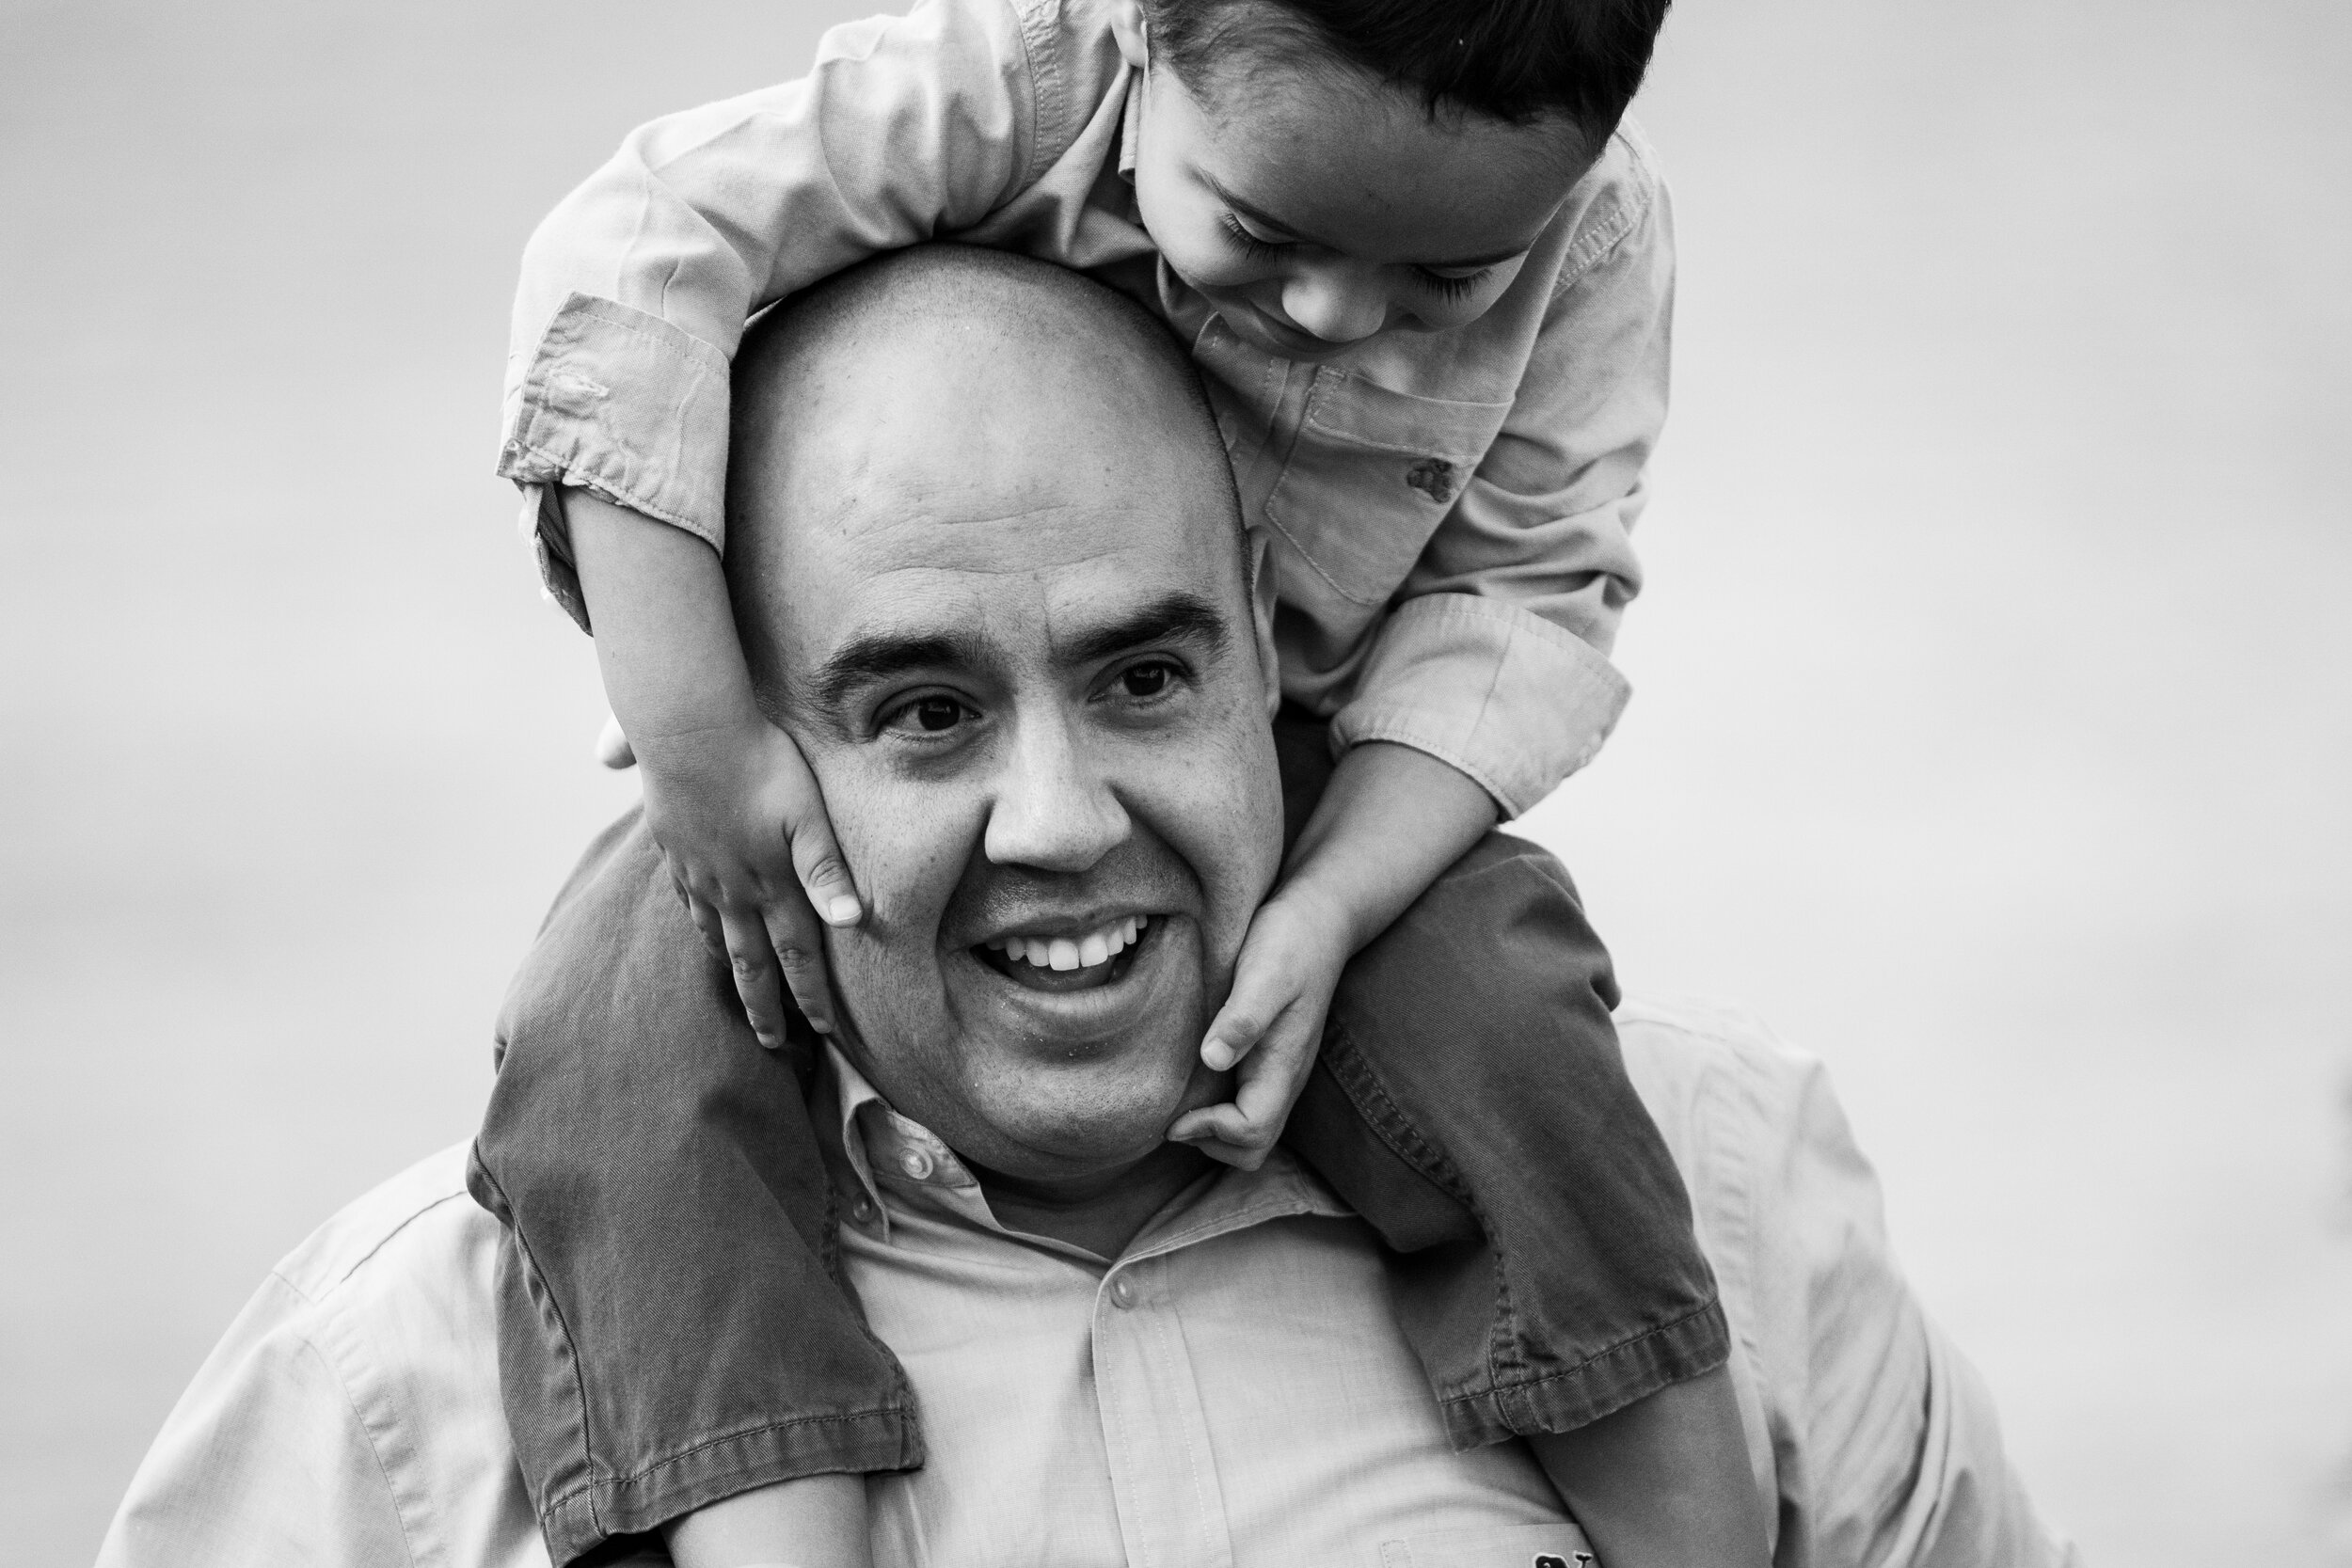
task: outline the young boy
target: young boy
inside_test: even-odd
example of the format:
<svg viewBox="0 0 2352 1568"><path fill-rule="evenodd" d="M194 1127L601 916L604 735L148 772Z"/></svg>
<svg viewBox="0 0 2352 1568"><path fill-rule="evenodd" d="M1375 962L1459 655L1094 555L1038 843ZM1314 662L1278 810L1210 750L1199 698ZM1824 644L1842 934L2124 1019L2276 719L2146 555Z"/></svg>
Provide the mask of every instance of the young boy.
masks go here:
<svg viewBox="0 0 2352 1568"><path fill-rule="evenodd" d="M1604 656L1639 578L1627 537L1663 408L1672 261L1663 189L1620 117L1645 69L1666 0L924 0L912 14L834 28L806 79L645 126L533 236L518 296L501 471L524 485L548 588L596 638L615 720L643 771L647 818L700 930L725 954L758 1043L787 1043L786 987L817 1033L833 1029L820 926L854 927L864 910L803 760L755 707L720 570L730 354L755 310L876 252L938 238L1018 249L1090 272L1153 307L1191 348L1216 411L1277 610L1292 845L1201 1051L1212 1068L1239 1067L1235 1102L1189 1115L1169 1134L1249 1167L1279 1135L1335 1017L1301 1149L1406 1259L1399 1307L1460 1443L1526 1436L1611 1567L1763 1561L1763 1531L1724 1364L1727 1335L1670 1159L1624 1078L1608 1018L1614 984L1562 873L1505 892L1448 868L1597 752L1628 693ZM711 1039L740 1022L645 1015L573 979L564 1006L525 987L505 1028L510 1050L668 1053L678 1092L608 1106L571 1093L562 1113L504 1081L476 1153L475 1194L511 1227L501 1349L516 1450L559 1564L618 1535L661 1528L681 1564L864 1561L860 1473L920 1463L903 1379L823 1280L830 1215L792 1176L805 1157L696 1119L705 1084L748 1069ZM553 1218L586 1192L597 1223L710 1236L694 1267L742 1331L669 1356L624 1353L704 1325L660 1322L660 1291L597 1272ZM806 1267L734 1278L718 1218L697 1212L701 1166L774 1161L779 1226L808 1240ZM1435 1083L1370 974L1342 971L1391 926L1378 969L1413 977L1429 1015L1482 1018L1477 1078ZM1109 960L1073 940L1030 957L1067 969Z"/></svg>

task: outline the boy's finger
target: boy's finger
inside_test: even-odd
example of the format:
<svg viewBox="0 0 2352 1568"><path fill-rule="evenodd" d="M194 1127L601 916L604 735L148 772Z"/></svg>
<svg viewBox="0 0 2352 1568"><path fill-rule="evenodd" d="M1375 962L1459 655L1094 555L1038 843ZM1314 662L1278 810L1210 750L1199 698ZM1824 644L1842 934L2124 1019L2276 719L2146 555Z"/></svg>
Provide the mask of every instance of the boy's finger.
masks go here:
<svg viewBox="0 0 2352 1568"><path fill-rule="evenodd" d="M831 1035L834 1028L832 999L820 931L805 907L785 911L771 910L767 916L770 939L790 995L811 1028L820 1035Z"/></svg>
<svg viewBox="0 0 2352 1568"><path fill-rule="evenodd" d="M1180 1118L1171 1128L1168 1136L1175 1141L1204 1144L1213 1142L1235 1148L1263 1151L1271 1148L1279 1130L1255 1119L1235 1101L1199 1108Z"/></svg>
<svg viewBox="0 0 2352 1568"><path fill-rule="evenodd" d="M632 748L615 717L608 715L597 737L595 750L597 760L608 768L625 769L635 766L636 761Z"/></svg>
<svg viewBox="0 0 2352 1568"><path fill-rule="evenodd" d="M820 802L812 800L810 808L787 826L796 875L812 909L829 925L837 927L854 926L863 917L863 907Z"/></svg>
<svg viewBox="0 0 2352 1568"><path fill-rule="evenodd" d="M1235 990L1213 1021L1205 1036L1201 1053L1203 1063L1213 1070L1227 1070L1237 1065L1259 1042L1265 1033L1269 1015L1279 1004L1262 1006L1258 997L1245 995L1243 984L1237 984Z"/></svg>
<svg viewBox="0 0 2352 1568"><path fill-rule="evenodd" d="M729 955L722 923L717 909L707 901L696 895L689 885L681 880L675 883L690 918L713 956L724 958Z"/></svg>
<svg viewBox="0 0 2352 1568"><path fill-rule="evenodd" d="M756 911L723 909L720 913L732 976L752 1029L762 1046L772 1051L784 1043L783 993L768 932Z"/></svg>
<svg viewBox="0 0 2352 1568"><path fill-rule="evenodd" d="M1288 1039L1269 1040L1257 1053L1254 1071L1245 1073L1236 1086L1233 1102L1242 1122L1268 1146L1278 1139L1305 1080L1298 1055Z"/></svg>
<svg viewBox="0 0 2352 1568"><path fill-rule="evenodd" d="M1169 1130L1169 1139L1194 1145L1213 1158L1245 1171L1261 1167L1275 1139L1263 1129L1252 1125L1235 1104L1202 1107L1181 1117Z"/></svg>

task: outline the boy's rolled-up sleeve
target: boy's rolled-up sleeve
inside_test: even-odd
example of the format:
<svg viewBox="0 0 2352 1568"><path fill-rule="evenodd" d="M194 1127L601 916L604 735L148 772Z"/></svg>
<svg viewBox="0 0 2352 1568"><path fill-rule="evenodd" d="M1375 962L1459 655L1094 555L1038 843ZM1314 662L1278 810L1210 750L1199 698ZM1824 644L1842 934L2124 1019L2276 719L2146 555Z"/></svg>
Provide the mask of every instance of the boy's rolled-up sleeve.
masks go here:
<svg viewBox="0 0 2352 1568"><path fill-rule="evenodd" d="M1343 744L1379 738L1413 745L1451 762L1486 788L1507 818L1523 813L1597 755L1630 697L1630 687L1608 659L1626 607L1642 585L1629 534L1647 499L1643 476L1667 413L1674 263L1672 222L1665 188L1629 126L1613 143L1604 192L1579 222L1510 412L1496 438L1404 582L1334 732Z"/></svg>
<svg viewBox="0 0 2352 1568"><path fill-rule="evenodd" d="M558 529L544 527L540 486L577 485L723 547L731 359L750 316L763 307L869 256L976 224L1029 181L1039 150L1039 81L1029 65L1028 16L994 0L930 0L909 13L840 25L824 35L812 73L800 80L656 120L630 134L615 156L557 206L527 245L510 340L499 472L530 490L524 526L539 537L550 592L585 624Z"/></svg>

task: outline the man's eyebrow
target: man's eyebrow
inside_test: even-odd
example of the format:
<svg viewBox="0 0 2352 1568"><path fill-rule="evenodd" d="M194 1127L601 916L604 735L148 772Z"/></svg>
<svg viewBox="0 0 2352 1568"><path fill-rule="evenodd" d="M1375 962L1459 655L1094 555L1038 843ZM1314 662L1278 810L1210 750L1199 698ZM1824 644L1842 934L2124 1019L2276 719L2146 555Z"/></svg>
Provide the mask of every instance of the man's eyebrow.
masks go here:
<svg viewBox="0 0 2352 1568"><path fill-rule="evenodd" d="M818 671L814 684L817 703L827 711L841 711L861 686L919 670L977 663L973 650L957 639L935 635L870 633L857 636L830 656Z"/></svg>
<svg viewBox="0 0 2352 1568"><path fill-rule="evenodd" d="M1326 244L1230 193L1207 171L1200 170L1200 177L1217 197L1237 213L1263 227L1290 236L1293 241L1332 248ZM1424 268L1476 268L1495 265L1524 254L1528 247L1520 246L1474 256L1441 260L1421 260L1412 264Z"/></svg>
<svg viewBox="0 0 2352 1568"><path fill-rule="evenodd" d="M1118 619L1082 631L1057 649L1057 657L1067 663L1091 663L1152 642L1192 641L1220 651L1230 641L1230 619L1208 600L1191 593L1176 592L1158 597Z"/></svg>
<svg viewBox="0 0 2352 1568"><path fill-rule="evenodd" d="M974 667L985 661L979 651L960 638L934 634L875 632L857 635L830 656L817 671L813 684L817 705L836 713L848 707L860 688L917 671ZM1191 593L1176 592L1156 598L1118 619L1087 628L1057 649L1057 658L1068 663L1091 663L1150 642L1193 641L1221 650L1230 640L1229 619L1210 601Z"/></svg>

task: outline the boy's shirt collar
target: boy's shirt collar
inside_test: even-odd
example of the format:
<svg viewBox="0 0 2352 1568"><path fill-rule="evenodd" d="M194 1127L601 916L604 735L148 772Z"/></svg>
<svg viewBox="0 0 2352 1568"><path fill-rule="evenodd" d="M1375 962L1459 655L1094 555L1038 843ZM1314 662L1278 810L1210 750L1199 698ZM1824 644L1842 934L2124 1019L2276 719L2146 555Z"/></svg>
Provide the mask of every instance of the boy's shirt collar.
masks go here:
<svg viewBox="0 0 2352 1568"><path fill-rule="evenodd" d="M1140 79L1131 66L1122 64L1124 81L1113 90L1124 92L1120 138L1116 166L1117 171L1131 187L1134 183L1142 111L1142 93L1138 89Z"/></svg>

